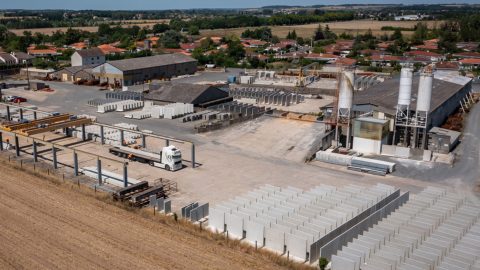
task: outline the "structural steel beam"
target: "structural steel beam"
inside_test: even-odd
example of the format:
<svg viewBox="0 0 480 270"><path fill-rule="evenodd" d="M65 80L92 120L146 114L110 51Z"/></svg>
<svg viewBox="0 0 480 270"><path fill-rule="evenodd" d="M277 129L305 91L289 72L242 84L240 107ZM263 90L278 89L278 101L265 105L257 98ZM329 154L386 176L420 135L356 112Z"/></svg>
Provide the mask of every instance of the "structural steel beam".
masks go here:
<svg viewBox="0 0 480 270"><path fill-rule="evenodd" d="M35 128L25 129L20 132L23 134L29 136L33 135L47 132L65 128L68 127L88 125L92 123L92 120L88 118L81 118L79 119L71 120L59 123L55 123L51 125L45 127Z"/></svg>
<svg viewBox="0 0 480 270"><path fill-rule="evenodd" d="M32 121L28 123L11 124L7 125L1 126L2 129L8 131L13 131L31 128L37 127L40 124L51 124L56 122L65 121L70 119L71 115L67 114L63 114L65 115L61 115L44 118Z"/></svg>

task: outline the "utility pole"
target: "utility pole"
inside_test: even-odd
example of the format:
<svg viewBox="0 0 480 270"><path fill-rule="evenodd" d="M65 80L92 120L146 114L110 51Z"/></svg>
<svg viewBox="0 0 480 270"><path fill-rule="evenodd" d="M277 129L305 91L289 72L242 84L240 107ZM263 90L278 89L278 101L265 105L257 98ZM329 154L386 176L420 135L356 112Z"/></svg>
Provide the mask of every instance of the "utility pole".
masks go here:
<svg viewBox="0 0 480 270"><path fill-rule="evenodd" d="M28 64L28 60L24 60L26 65L27 81L27 85L26 90L30 90L30 84L29 73Z"/></svg>

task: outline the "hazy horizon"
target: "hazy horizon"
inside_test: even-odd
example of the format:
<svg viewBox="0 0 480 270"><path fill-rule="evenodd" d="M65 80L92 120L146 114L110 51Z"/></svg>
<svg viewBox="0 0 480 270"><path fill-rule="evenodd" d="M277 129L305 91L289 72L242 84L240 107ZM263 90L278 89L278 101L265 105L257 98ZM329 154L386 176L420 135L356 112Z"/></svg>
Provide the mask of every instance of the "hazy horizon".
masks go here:
<svg viewBox="0 0 480 270"><path fill-rule="evenodd" d="M71 1L59 0L18 0L16 1L3 1L0 4L0 9L27 9L31 10L52 9L85 10L158 10L179 9L224 8L256 8L264 6L277 5L296 5L300 6L321 5L363 4L402 4L406 5L417 4L479 4L479 0L463 0L459 2L448 0L406 0L401 3L391 0L371 0L367 2L362 0L338 1L325 1L299 0L292 4L292 1L282 0L273 0L257 1L253 0L235 1L212 0L196 1L192 0L176 1L150 0L136 0L134 4L129 0L105 0L101 1L95 0Z"/></svg>

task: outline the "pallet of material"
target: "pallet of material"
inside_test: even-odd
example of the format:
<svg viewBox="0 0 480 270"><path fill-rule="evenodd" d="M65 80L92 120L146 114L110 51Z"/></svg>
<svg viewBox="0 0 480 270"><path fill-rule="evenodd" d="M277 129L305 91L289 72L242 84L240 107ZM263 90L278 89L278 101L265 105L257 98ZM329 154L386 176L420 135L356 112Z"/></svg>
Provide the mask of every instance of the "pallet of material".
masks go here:
<svg viewBox="0 0 480 270"><path fill-rule="evenodd" d="M149 188L148 182L147 181L143 181L138 183L121 189L117 191L112 194L114 200L118 200L122 201L130 199L134 194L141 192Z"/></svg>
<svg viewBox="0 0 480 270"><path fill-rule="evenodd" d="M131 196L130 200L130 204L133 206L139 207L148 204L150 195L156 195L157 198L163 197L165 198L166 197L163 186L155 186L147 189L139 193L137 193Z"/></svg>

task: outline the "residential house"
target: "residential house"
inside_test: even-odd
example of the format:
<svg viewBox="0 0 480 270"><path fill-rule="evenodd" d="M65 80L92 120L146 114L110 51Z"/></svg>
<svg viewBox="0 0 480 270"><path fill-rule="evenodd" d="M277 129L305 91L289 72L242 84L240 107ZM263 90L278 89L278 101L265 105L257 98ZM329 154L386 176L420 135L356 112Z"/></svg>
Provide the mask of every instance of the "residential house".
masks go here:
<svg viewBox="0 0 480 270"><path fill-rule="evenodd" d="M438 62L443 61L447 58L444 55L433 52L417 50L418 51L413 51L407 52L403 55L410 57L417 58L423 58L428 61L431 62Z"/></svg>
<svg viewBox="0 0 480 270"><path fill-rule="evenodd" d="M473 58L476 59L480 59L480 53L478 52L458 52L460 53L456 53L452 54L453 57L463 59Z"/></svg>
<svg viewBox="0 0 480 270"><path fill-rule="evenodd" d="M466 58L468 59L463 59L458 61L461 67L461 69L468 70L476 69L480 68L480 59L472 58Z"/></svg>
<svg viewBox="0 0 480 270"><path fill-rule="evenodd" d="M126 52L126 50L121 48L118 48L110 44L103 44L96 47L98 48L105 54L103 55L120 54Z"/></svg>
<svg viewBox="0 0 480 270"><path fill-rule="evenodd" d="M99 65L105 63L106 60L104 52L99 48L93 48L89 49L81 50L75 52L71 57L71 66L78 66L95 65Z"/></svg>

